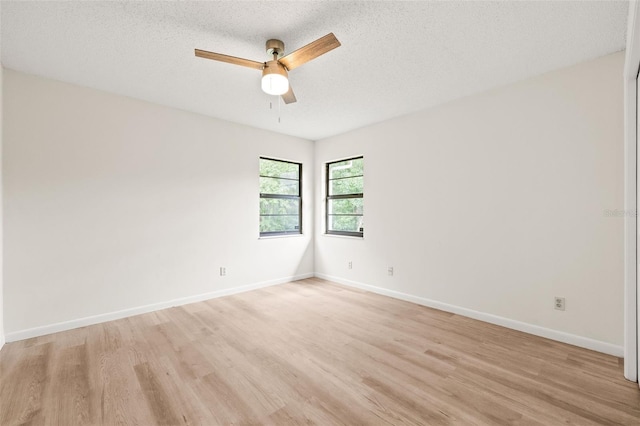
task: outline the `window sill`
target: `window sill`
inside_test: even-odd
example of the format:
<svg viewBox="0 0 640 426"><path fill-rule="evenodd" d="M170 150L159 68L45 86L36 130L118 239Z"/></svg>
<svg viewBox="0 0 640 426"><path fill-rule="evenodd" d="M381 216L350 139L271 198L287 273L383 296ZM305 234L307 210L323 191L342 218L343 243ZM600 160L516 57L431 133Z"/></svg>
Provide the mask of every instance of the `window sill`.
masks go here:
<svg viewBox="0 0 640 426"><path fill-rule="evenodd" d="M341 235L337 234L330 234L324 233L321 235L325 237L336 238L343 238L360 240L364 240L364 236Z"/></svg>
<svg viewBox="0 0 640 426"><path fill-rule="evenodd" d="M282 235L260 236L257 238L260 240L278 239L283 238L297 238L306 236L303 234L284 234Z"/></svg>

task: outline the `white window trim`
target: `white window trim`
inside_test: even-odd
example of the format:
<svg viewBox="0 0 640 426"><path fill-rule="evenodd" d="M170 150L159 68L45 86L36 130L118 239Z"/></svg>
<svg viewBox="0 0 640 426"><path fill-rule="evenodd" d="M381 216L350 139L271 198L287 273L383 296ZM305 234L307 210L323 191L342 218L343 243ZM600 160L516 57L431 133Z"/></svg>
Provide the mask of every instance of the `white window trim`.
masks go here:
<svg viewBox="0 0 640 426"><path fill-rule="evenodd" d="M637 131L638 125L637 108L638 72L640 68L640 3L632 0L629 4L629 11L626 52L624 73L625 135L625 208L626 212L624 221L625 228L624 307L624 375L628 380L638 382L638 331L640 327L638 315L638 307L639 303L637 279L638 273L638 254L637 215L630 212L637 213L637 193L638 183L637 168L638 162L637 153Z"/></svg>

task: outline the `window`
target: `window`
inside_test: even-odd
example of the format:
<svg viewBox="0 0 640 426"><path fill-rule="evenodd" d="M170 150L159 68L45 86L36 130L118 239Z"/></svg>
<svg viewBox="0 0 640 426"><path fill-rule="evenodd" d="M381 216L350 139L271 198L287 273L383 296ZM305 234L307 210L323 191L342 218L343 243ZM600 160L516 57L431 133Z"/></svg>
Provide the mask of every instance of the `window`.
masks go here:
<svg viewBox="0 0 640 426"><path fill-rule="evenodd" d="M326 164L326 234L332 234L362 237L364 232L363 211L363 157L348 159Z"/></svg>
<svg viewBox="0 0 640 426"><path fill-rule="evenodd" d="M298 163L271 159L260 157L260 236L265 236L295 234L301 234L301 173L302 165Z"/></svg>

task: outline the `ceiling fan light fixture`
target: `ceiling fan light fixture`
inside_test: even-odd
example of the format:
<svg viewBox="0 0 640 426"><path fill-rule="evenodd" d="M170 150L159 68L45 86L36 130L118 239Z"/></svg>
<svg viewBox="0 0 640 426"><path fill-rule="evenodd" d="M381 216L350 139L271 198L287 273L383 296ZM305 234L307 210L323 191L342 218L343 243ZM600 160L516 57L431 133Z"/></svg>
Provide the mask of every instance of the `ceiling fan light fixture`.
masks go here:
<svg viewBox="0 0 640 426"><path fill-rule="evenodd" d="M275 60L266 62L264 69L263 69L261 85L263 91L268 94L279 96L288 92L289 88L288 74L285 68Z"/></svg>

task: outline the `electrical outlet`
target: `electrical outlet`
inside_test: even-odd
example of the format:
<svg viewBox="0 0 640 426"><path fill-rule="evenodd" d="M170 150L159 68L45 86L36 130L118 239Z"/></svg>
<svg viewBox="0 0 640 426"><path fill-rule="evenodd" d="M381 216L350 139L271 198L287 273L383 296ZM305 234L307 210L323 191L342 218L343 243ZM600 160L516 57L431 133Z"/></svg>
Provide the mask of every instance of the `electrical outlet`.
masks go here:
<svg viewBox="0 0 640 426"><path fill-rule="evenodd" d="M391 265L389 268L388 266L388 274L389 276L393 276L394 274L394 269Z"/></svg>
<svg viewBox="0 0 640 426"><path fill-rule="evenodd" d="M555 297L554 300L554 309L564 311L565 309L565 298L563 297Z"/></svg>
<svg viewBox="0 0 640 426"><path fill-rule="evenodd" d="M226 268L224 267L220 267L220 276L226 276Z"/></svg>
<svg viewBox="0 0 640 426"><path fill-rule="evenodd" d="M353 267L352 261L349 261L348 264L348 269L352 269Z"/></svg>

